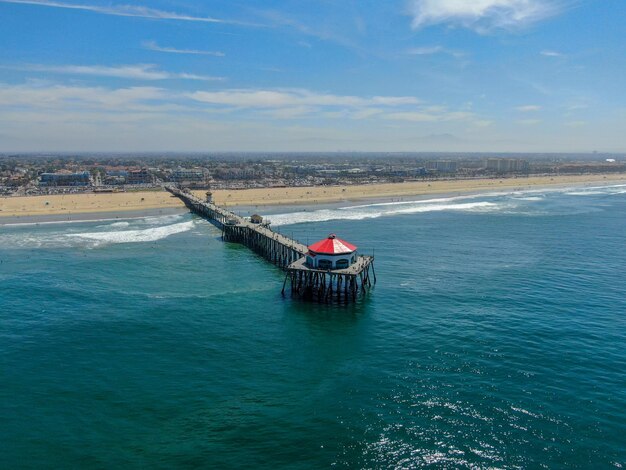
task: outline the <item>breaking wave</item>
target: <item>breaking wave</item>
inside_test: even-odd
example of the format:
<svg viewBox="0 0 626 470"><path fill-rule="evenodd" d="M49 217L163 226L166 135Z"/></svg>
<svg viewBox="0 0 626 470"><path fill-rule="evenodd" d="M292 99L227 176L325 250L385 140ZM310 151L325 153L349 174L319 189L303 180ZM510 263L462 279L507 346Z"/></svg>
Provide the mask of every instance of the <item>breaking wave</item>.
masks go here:
<svg viewBox="0 0 626 470"><path fill-rule="evenodd" d="M27 231L27 227L18 226L0 234L0 248L6 247L15 248L59 248L78 247L93 248L105 245L124 243L154 242L176 234L186 232L193 229L197 223L193 221L186 221L175 223L170 223L176 219L162 217L149 220L141 219L129 221L116 221L110 224L100 225L92 225L89 231L79 231L74 223L63 226L55 225L46 225ZM163 222L170 222L168 225Z"/></svg>
<svg viewBox="0 0 626 470"><path fill-rule="evenodd" d="M582 188L569 189L563 192L565 195L574 196L593 196L604 195L608 196L615 195L626 194L626 185L612 185L610 186L598 186Z"/></svg>
<svg viewBox="0 0 626 470"><path fill-rule="evenodd" d="M153 242L167 237L171 235L188 231L192 229L194 225L193 221L139 230L111 231L65 234L66 237L83 239L96 242L96 244L132 243L145 242Z"/></svg>
<svg viewBox="0 0 626 470"><path fill-rule="evenodd" d="M130 223L125 221L121 221L119 222L115 222L109 225L105 226L98 226L101 227L120 228L130 227Z"/></svg>
<svg viewBox="0 0 626 470"><path fill-rule="evenodd" d="M320 222L332 220L361 220L396 215L411 214L440 211L485 212L497 211L504 208L504 204L484 201L477 202L455 203L451 201L459 198L450 198L448 199L435 199L431 200L390 203L381 203L332 209L325 209L274 215L270 216L272 224L276 226L313 222Z"/></svg>

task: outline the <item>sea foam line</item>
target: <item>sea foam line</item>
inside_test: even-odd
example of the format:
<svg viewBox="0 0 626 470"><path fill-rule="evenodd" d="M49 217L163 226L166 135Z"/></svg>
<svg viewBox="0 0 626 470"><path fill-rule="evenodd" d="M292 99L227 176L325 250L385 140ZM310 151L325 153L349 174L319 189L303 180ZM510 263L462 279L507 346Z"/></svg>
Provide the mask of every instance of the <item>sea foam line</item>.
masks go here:
<svg viewBox="0 0 626 470"><path fill-rule="evenodd" d="M22 222L2 224L0 223L1 226L6 227L32 226L49 225L76 224L93 223L116 222L132 220L139 220L145 217L141 217L123 218L117 218L95 219L73 220L40 221L38 222Z"/></svg>
<svg viewBox="0 0 626 470"><path fill-rule="evenodd" d="M323 209L307 212L300 212L272 215L271 220L272 224L276 226L312 222L322 222L332 220L360 220L377 218L386 216L411 214L440 211L450 211L483 212L495 211L505 208L505 205L486 201L462 203L445 203L433 204L432 202L427 204L422 201L414 201L412 207L405 207L404 204L399 207L390 206L383 208L375 205L363 206L359 209L346 210L346 208L338 209ZM450 199L441 199L441 201L449 201Z"/></svg>
<svg viewBox="0 0 626 470"><path fill-rule="evenodd" d="M0 226L5 227L38 226L72 224L103 223L110 222L141 221L151 225L179 219L183 217L185 213L180 214L171 214L151 216L142 215L130 217L118 217L112 218L90 219L64 220L43 221L21 222L9 223L3 224L0 217ZM29 216L21 216L25 218Z"/></svg>
<svg viewBox="0 0 626 470"><path fill-rule="evenodd" d="M65 234L65 237L82 239L95 242L98 245L104 243L127 243L150 242L162 239L178 233L182 233L191 230L194 226L194 221L187 222L140 230L130 230L102 232L93 232Z"/></svg>

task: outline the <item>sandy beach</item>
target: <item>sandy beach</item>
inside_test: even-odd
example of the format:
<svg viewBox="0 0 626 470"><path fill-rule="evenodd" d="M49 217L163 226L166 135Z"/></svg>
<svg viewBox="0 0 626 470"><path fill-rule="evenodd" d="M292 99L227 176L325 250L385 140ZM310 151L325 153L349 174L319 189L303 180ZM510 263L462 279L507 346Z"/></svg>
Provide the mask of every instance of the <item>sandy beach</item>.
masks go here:
<svg viewBox="0 0 626 470"><path fill-rule="evenodd" d="M586 175L464 180L428 181L349 186L246 189L248 190L214 190L214 199L217 204L229 207L240 206L261 206L327 203L365 199L379 199L399 197L421 196L431 194L451 194L506 190L521 190L562 185L585 186L626 183L626 174L609 174L605 175ZM184 208L183 204L176 198L164 191L147 191L143 192L108 193L95 193L0 198L0 217L21 217L51 215L63 215L105 212L116 213L149 211L155 209ZM200 197L204 197L205 191L193 191Z"/></svg>
<svg viewBox="0 0 626 470"><path fill-rule="evenodd" d="M118 213L147 211L156 209L184 207L180 200L165 191L144 191L142 192L108 193L90 193L17 197L6 197L0 198L0 217L10 217L56 215L83 214L105 212Z"/></svg>

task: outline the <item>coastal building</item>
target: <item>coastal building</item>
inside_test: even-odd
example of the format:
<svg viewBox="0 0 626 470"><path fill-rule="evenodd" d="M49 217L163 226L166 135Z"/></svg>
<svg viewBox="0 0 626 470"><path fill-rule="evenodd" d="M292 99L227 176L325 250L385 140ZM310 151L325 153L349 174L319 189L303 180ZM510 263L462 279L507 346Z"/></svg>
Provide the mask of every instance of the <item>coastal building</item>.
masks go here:
<svg viewBox="0 0 626 470"><path fill-rule="evenodd" d="M529 161L522 159L498 158L488 158L485 163L486 169L492 171L496 173L504 173L525 172L529 172Z"/></svg>
<svg viewBox="0 0 626 470"><path fill-rule="evenodd" d="M434 161L428 162L428 169L436 171L442 173L456 173L458 168L458 162L454 160L438 160Z"/></svg>
<svg viewBox="0 0 626 470"><path fill-rule="evenodd" d="M132 170L128 172L127 180L127 184L133 185L152 184L154 183L154 178L151 172L146 168L142 168L137 170Z"/></svg>
<svg viewBox="0 0 626 470"><path fill-rule="evenodd" d="M171 173L170 180L179 184L183 184L189 186L206 186L208 177L208 173L206 169L202 168L183 168L179 167Z"/></svg>
<svg viewBox="0 0 626 470"><path fill-rule="evenodd" d="M262 224L263 220L263 217L258 214L253 214L251 217L251 223L256 224Z"/></svg>
<svg viewBox="0 0 626 470"><path fill-rule="evenodd" d="M87 186L91 184L91 176L89 171L75 172L42 173L40 176L39 186L50 187L67 186L65 187Z"/></svg>
<svg viewBox="0 0 626 470"><path fill-rule="evenodd" d="M104 183L108 185L122 185L126 183L128 179L129 173L127 170L121 170L117 169L115 170L107 170L104 179Z"/></svg>
<svg viewBox="0 0 626 470"><path fill-rule="evenodd" d="M330 234L328 237L313 244L308 247L308 251L306 255L306 266L310 268L325 269L345 269L355 262L357 255L357 247L343 240L337 238L335 234Z"/></svg>

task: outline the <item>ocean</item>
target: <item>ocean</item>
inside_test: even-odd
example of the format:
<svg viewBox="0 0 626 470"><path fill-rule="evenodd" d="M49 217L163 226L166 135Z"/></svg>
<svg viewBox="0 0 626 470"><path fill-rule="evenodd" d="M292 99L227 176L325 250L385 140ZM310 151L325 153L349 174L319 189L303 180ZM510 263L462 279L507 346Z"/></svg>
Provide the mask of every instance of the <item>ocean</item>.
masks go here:
<svg viewBox="0 0 626 470"><path fill-rule="evenodd" d="M285 274L242 246L221 242L219 230L196 216L185 213L80 222L0 226L0 468L410 468L428 466L439 468L622 468L626 462L626 186L614 185L351 203L318 207L273 208L268 215L276 229L309 244L332 233L359 246L362 254L374 254L378 283L369 295L348 306L312 304L280 295Z"/></svg>

